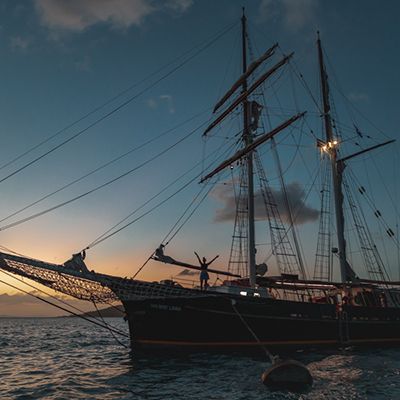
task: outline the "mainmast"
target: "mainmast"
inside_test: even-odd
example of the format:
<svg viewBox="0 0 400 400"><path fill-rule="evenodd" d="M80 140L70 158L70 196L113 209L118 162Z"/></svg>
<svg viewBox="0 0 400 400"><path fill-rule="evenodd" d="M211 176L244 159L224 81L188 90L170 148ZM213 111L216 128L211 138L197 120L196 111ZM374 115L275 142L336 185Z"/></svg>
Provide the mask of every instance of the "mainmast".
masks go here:
<svg viewBox="0 0 400 400"><path fill-rule="evenodd" d="M334 196L337 231L341 278L342 282L352 281L356 277L347 260L346 253L346 243L344 235L343 191L342 190L342 174L345 166L343 162L338 159L337 147L338 141L334 137L330 112L329 89L320 38L318 33L318 39L317 39L320 73L322 94L324 125L325 123L326 142L322 149L327 152L330 158L331 162Z"/></svg>
<svg viewBox="0 0 400 400"><path fill-rule="evenodd" d="M255 244L255 227L254 204L254 190L253 167L253 151L249 151L247 155L248 195L248 265L250 286L254 287L256 283L256 259L255 255L256 251ZM246 147L252 144L253 140L252 132L249 128L249 113L247 96L242 102L243 106L243 119L244 123L243 132L243 140ZM247 70L247 53L246 38L247 40L246 24L247 20L243 9L243 13L241 21L242 23L242 46L243 74L245 74ZM246 93L248 88L247 85L247 79L245 78L242 84L242 93Z"/></svg>

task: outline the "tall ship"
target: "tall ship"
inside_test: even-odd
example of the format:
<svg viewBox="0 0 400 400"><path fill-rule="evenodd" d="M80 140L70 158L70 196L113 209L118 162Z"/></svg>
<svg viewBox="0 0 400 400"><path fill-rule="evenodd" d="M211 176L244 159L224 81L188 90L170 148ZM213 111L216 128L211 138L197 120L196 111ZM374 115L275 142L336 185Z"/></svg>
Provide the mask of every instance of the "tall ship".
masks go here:
<svg viewBox="0 0 400 400"><path fill-rule="evenodd" d="M106 304L120 301L123 305L133 348L156 348L188 350L199 349L246 349L262 345L270 347L287 347L400 344L400 282L390 280L388 270L367 224L368 218L359 206L357 194L366 196L366 189L355 181L350 171L352 160L367 153L373 154L378 148L391 145L392 140L367 146L360 144L358 152L345 153L345 142L335 117L324 54L319 34L317 41L317 52L321 101L316 104L322 126L321 135L315 133L315 148L320 164L319 198L321 202L318 232L315 237L316 256L313 268L305 262L301 242L305 238L298 234L297 223L302 210L294 205L289 186L285 182L285 171L278 152L278 144L290 135L302 135L298 125L304 123L307 113L303 110L293 113L277 124L270 120L262 121L271 109L265 101L264 92L269 90L268 81L280 77L285 67L292 64L293 54L283 55L278 44L274 44L259 57L250 61L246 18L243 14L241 21L241 75L215 105L213 119L202 134L206 141L229 118L238 117L241 124L234 137L235 151L231 151L223 161L213 165L198 179L205 189L201 195L210 193L211 184L230 175L234 194L230 211L234 224L228 267L222 268L198 256L198 265L168 255L171 239L162 243L147 261L170 265L200 274L201 285L185 284L177 279L152 282L97 273L89 270L84 261L84 252L76 254L61 266L5 251L0 254L0 269L8 274L28 279L57 291L79 299ZM260 221L268 226L270 259L261 261L256 238ZM273 187L263 161L263 148L269 147L278 171L279 193ZM381 211L375 208L373 212L382 223L385 235L398 247L397 235L383 219ZM360 249L354 262L349 255L349 242ZM188 210L173 228L180 227L192 215ZM363 133L354 124L354 134L362 143ZM210 284L210 275L220 277L214 284ZM363 279L361 272L363 265L365 270Z"/></svg>

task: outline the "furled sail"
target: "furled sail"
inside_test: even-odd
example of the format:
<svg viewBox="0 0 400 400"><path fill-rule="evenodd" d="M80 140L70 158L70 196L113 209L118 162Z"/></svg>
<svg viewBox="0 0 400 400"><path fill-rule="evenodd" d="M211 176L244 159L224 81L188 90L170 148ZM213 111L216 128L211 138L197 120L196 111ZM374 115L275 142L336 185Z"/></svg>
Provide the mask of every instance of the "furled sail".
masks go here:
<svg viewBox="0 0 400 400"><path fill-rule="evenodd" d="M268 78L274 74L280 68L287 63L294 53L292 53L285 57L273 67L258 78L248 89L248 90L244 92L240 95L236 99L220 116L209 125L203 134L205 136L226 117L253 92Z"/></svg>
<svg viewBox="0 0 400 400"><path fill-rule="evenodd" d="M241 87L245 79L247 79L262 63L273 55L275 50L278 46L278 42L270 48L260 57L256 60L250 64L245 73L242 74L239 78L232 86L230 89L221 99L215 106L213 112L215 113L228 99L237 89Z"/></svg>
<svg viewBox="0 0 400 400"><path fill-rule="evenodd" d="M230 165L237 160L241 158L254 149L266 141L270 139L278 133L293 123L297 120L305 115L305 112L296 115L292 117L271 131L262 135L258 138L252 143L236 153L231 157L227 160L223 162L211 172L201 179L201 183L209 179L217 173Z"/></svg>

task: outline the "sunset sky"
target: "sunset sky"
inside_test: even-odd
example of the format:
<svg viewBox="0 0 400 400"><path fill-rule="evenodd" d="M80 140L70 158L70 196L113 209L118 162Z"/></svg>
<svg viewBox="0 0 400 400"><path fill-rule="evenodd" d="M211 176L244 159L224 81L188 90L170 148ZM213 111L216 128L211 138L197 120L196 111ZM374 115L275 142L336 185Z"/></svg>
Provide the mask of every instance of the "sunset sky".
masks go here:
<svg viewBox="0 0 400 400"><path fill-rule="evenodd" d="M242 5L246 6L252 54L256 57L277 41L284 53L295 52L294 61L315 96L319 100L316 31L320 31L327 57L328 71L340 123L352 129L354 122L365 135L364 147L399 136L398 94L400 90L399 64L400 28L400 4L395 0L338 0L334 2L310 0L30 0L3 0L0 4L0 49L1 53L0 132L2 143L0 150L0 245L22 254L60 264L86 246L179 176L195 166L192 171L157 200L162 200L200 172L207 163L202 161L232 129L235 134L238 128L226 125L224 133L205 144L201 135L212 114L212 107L240 74L240 18ZM86 262L91 269L115 275L132 276L162 240L201 187L196 179L190 186L161 207L125 230L89 250ZM217 267L226 268L232 231L229 187L219 184L210 194L193 217L169 246L168 254L189 262L195 262L194 250L207 257L221 255ZM368 189L377 189L370 196L395 231L398 213L395 204L398 199L398 144L376 151L374 162L368 155L354 161L354 170L361 173L360 182ZM297 157L287 177L293 196L305 196L298 185L303 180L309 184L311 179L304 164L307 159L311 176L318 158L314 139L307 135L301 143L305 158ZM309 111L308 125L322 138L320 118L307 90L298 82L295 95L286 88L292 78L287 78L281 88L285 93L279 100L289 110ZM303 200L309 212L299 227L306 257L312 273L315 252L318 205L317 193ZM6 225L74 198L154 158L154 161L108 186L33 220L2 230ZM0 315L26 315L26 298L0 283ZM9 219L11 214L153 138L152 143ZM180 269L150 263L139 278L153 280L175 276ZM397 250L392 244L382 248L392 277L398 280ZM295 155L294 142L283 149L281 160L284 170ZM193 134L163 155L158 154L194 130ZM32 306L32 315L47 315L50 311ZM384 234L377 226L371 230L378 243ZM43 155L41 159L16 174L17 169ZM44 154L75 135L74 139L48 154ZM348 143L350 152L356 150L355 143ZM354 106L341 106L344 98ZM0 273L0 280L13 281ZM387 188L392 196L388 201Z"/></svg>

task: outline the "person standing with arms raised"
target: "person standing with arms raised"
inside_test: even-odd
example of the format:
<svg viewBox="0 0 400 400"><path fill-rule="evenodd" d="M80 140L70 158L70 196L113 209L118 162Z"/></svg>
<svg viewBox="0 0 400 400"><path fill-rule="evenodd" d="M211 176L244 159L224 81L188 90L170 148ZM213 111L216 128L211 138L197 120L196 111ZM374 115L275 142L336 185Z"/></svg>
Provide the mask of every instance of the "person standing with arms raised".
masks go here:
<svg viewBox="0 0 400 400"><path fill-rule="evenodd" d="M200 289L202 290L206 290L208 286L209 275L208 274L207 270L209 266L210 265L220 256L218 255L211 260L211 261L207 263L207 261L205 257L201 259L198 254L194 252L199 262L201 270L200 275Z"/></svg>

